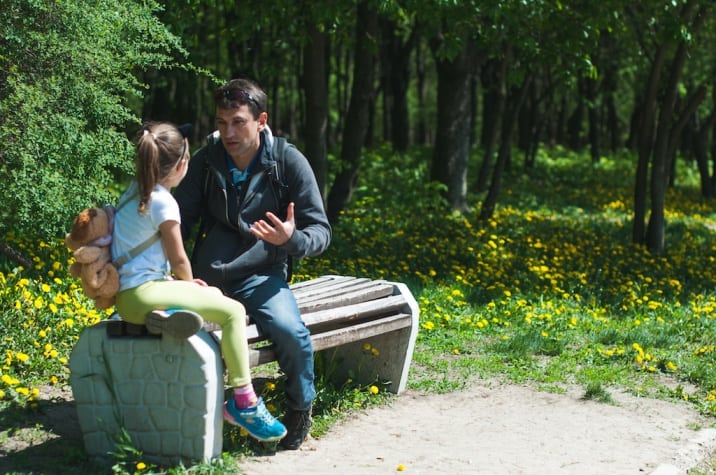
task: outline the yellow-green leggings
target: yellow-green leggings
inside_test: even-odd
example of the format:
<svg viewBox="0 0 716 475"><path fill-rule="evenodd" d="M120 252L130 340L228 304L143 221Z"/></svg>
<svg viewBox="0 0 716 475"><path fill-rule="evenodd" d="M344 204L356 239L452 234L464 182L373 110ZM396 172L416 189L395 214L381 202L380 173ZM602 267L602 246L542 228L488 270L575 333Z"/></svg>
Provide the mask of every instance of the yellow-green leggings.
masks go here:
<svg viewBox="0 0 716 475"><path fill-rule="evenodd" d="M148 281L137 287L121 291L117 296L115 307L124 321L136 324L144 324L146 315L153 310L170 308L190 310L199 314L204 320L218 324L222 329L221 349L228 374L228 384L233 387L243 386L251 383L251 379L246 336L246 312L244 306L237 301L223 295L220 289L213 287L204 287L193 282L178 280Z"/></svg>

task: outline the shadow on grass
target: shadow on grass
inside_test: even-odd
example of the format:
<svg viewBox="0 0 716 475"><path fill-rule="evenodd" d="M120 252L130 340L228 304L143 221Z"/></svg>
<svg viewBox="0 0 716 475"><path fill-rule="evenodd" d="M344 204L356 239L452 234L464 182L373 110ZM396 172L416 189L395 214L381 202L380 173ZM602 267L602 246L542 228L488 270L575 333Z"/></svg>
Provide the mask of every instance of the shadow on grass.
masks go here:
<svg viewBox="0 0 716 475"><path fill-rule="evenodd" d="M48 475L74 473L93 474L108 473L110 468L99 466L88 460L83 446L82 435L78 420L74 401L59 399L39 400L36 408L29 409L15 405L8 406L0 410L0 473L29 474L44 474Z"/></svg>

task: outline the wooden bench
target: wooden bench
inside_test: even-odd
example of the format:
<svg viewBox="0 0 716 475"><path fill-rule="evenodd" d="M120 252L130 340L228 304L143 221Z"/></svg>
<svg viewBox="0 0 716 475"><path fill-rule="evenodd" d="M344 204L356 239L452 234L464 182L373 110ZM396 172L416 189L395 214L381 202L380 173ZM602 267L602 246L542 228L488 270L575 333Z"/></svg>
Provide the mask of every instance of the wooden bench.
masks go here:
<svg viewBox="0 0 716 475"><path fill-rule="evenodd" d="M224 389L224 369L219 346L221 330L210 325L187 340L149 335L144 327L128 324L120 320L107 320L84 330L70 357L71 381L87 453L92 457L102 458L115 447L117 433L123 428L129 433L136 447L143 451L147 461L164 464L211 459L221 454ZM290 285L297 299L303 320L310 330L315 352L322 351L331 362L331 377L340 385L349 378L360 384L376 384L398 395L405 388L417 334L419 308L409 289L402 283L332 275ZM253 323L246 328L250 347L250 366L255 367L275 360L274 349Z"/></svg>

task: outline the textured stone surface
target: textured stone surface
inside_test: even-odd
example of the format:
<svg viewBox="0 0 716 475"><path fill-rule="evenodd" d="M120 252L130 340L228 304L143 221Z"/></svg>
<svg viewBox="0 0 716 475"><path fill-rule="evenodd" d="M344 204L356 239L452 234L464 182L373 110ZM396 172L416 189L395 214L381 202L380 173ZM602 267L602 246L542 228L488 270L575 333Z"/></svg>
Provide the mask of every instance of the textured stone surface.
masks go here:
<svg viewBox="0 0 716 475"><path fill-rule="evenodd" d="M114 338L107 335L105 321L84 330L72 352L70 360L71 383L88 456L102 458L115 449L115 444L124 428L131 438L134 446L143 452L145 460L162 464L207 460L220 455L222 442L223 367L217 343L203 330L186 340L151 336Z"/></svg>
<svg viewBox="0 0 716 475"><path fill-rule="evenodd" d="M118 321L105 321L84 330L70 357L71 381L86 450L91 457L102 457L115 450L115 444L125 429L135 447L142 451L145 460L161 464L207 460L220 455L222 441L223 375L224 371L219 345L221 330L208 333L204 330L185 340L147 335L139 336L109 336L107 330ZM304 319L311 330L315 350L327 351L333 366L333 376L341 385L348 377L365 385L377 381L385 382L387 391L399 393L405 389L418 329L419 307L405 284L337 276L325 276L295 285L295 291ZM320 327L321 317L343 326L335 331ZM390 292L401 297L395 307ZM123 335L112 330L111 335ZM318 323L316 329L309 322Z"/></svg>

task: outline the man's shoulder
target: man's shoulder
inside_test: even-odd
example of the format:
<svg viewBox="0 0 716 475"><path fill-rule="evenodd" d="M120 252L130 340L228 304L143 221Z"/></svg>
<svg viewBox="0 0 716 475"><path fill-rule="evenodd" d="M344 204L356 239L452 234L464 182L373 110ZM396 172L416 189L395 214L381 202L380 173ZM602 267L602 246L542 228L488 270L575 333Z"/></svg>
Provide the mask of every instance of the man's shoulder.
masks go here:
<svg viewBox="0 0 716 475"><path fill-rule="evenodd" d="M214 157L223 157L223 146L219 132L215 131L208 135L207 135L205 143L192 155L192 161L208 162L217 159Z"/></svg>
<svg viewBox="0 0 716 475"><path fill-rule="evenodd" d="M279 160L293 161L305 159L305 157L301 151L292 143L287 139L283 137L274 137L273 150L274 159L278 161Z"/></svg>

